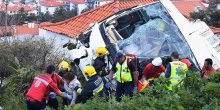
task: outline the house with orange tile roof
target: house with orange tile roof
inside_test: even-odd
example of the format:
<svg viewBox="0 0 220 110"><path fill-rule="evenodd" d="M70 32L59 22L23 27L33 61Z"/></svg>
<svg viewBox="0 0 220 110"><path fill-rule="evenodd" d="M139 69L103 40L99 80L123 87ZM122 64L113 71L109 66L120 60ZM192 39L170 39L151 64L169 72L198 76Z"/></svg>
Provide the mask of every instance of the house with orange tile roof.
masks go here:
<svg viewBox="0 0 220 110"><path fill-rule="evenodd" d="M181 13L187 18L190 19L190 13L197 12L201 10L205 10L208 8L199 0L173 0L172 2L180 12Z"/></svg>
<svg viewBox="0 0 220 110"><path fill-rule="evenodd" d="M205 3L203 3L199 0L174 0L172 1L173 3L180 12L181 13L188 19L191 20L190 15L190 13L197 12L200 10L205 10L208 8L203 4ZM209 26L209 27L213 32L215 34L218 36L219 36L220 30L220 29L215 27ZM208 2L207 0L205 1ZM195 22L198 23L200 22Z"/></svg>
<svg viewBox="0 0 220 110"><path fill-rule="evenodd" d="M9 15L13 15L18 13L18 11L22 8L24 8L24 12L25 11L29 14L35 14L36 15L37 14L37 10L35 6L27 5L23 4L19 2L9 2L8 4L8 8L7 12ZM0 2L0 11L4 11L5 13L6 9L6 3L4 2Z"/></svg>
<svg viewBox="0 0 220 110"><path fill-rule="evenodd" d="M65 3L62 1L42 1L41 3L40 1L40 5L39 9L40 7L40 12L45 13L48 11L50 14L54 14L54 13L56 9L57 8L61 7L65 7Z"/></svg>
<svg viewBox="0 0 220 110"><path fill-rule="evenodd" d="M115 0L87 0L89 7L90 8L95 8L103 5L114 1Z"/></svg>
<svg viewBox="0 0 220 110"><path fill-rule="evenodd" d="M31 35L38 35L39 33L39 28L37 24L32 23L28 23L28 24L21 25L15 26L16 25L12 26L7 26L7 29L6 27L8 34L9 32L12 36L16 36ZM0 26L0 37L3 37L4 35L5 30L5 26Z"/></svg>
<svg viewBox="0 0 220 110"><path fill-rule="evenodd" d="M77 15L81 14L81 13L83 10L88 8L88 5L86 0L67 0L67 6L69 10L76 10L77 14Z"/></svg>

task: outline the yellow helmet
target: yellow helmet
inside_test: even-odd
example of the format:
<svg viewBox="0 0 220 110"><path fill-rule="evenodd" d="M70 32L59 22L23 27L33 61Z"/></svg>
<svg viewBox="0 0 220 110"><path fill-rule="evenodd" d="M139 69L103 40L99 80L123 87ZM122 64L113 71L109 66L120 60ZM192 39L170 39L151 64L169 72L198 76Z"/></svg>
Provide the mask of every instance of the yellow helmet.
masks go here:
<svg viewBox="0 0 220 110"><path fill-rule="evenodd" d="M67 71L70 71L71 68L67 61L64 61L64 60L60 62L58 66L60 70L61 69L67 69Z"/></svg>
<svg viewBox="0 0 220 110"><path fill-rule="evenodd" d="M107 54L107 49L104 47L98 47L96 51L96 56L98 57L102 57Z"/></svg>
<svg viewBox="0 0 220 110"><path fill-rule="evenodd" d="M86 66L84 70L84 72L87 77L91 77L96 74L95 68L92 66Z"/></svg>

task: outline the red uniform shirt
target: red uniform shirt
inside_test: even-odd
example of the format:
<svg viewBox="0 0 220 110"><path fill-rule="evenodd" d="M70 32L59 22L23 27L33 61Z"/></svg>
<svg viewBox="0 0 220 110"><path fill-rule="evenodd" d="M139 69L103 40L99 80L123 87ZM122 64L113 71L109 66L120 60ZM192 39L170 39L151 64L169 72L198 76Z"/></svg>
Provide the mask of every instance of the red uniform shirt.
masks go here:
<svg viewBox="0 0 220 110"><path fill-rule="evenodd" d="M212 67L213 68L207 71L205 67L204 68L203 66L202 71L204 74L203 79L206 80L208 76L212 75L211 74L216 72L216 70Z"/></svg>
<svg viewBox="0 0 220 110"><path fill-rule="evenodd" d="M147 80L148 79L153 77L154 78L158 78L159 77L161 73L165 72L165 68L162 64L159 68L156 69L156 67L155 69L152 63L151 63L147 65L144 70L144 74Z"/></svg>
<svg viewBox="0 0 220 110"><path fill-rule="evenodd" d="M56 93L58 94L59 90L57 86L53 81L49 74L43 74L45 75L40 75L35 77L33 82L31 86L31 87L26 95L27 98L33 100L39 101L39 102L43 101L43 100L49 93L51 89Z"/></svg>
<svg viewBox="0 0 220 110"><path fill-rule="evenodd" d="M54 83L58 84L56 85L62 84L61 78L58 74L54 74L52 77L52 79L54 82Z"/></svg>

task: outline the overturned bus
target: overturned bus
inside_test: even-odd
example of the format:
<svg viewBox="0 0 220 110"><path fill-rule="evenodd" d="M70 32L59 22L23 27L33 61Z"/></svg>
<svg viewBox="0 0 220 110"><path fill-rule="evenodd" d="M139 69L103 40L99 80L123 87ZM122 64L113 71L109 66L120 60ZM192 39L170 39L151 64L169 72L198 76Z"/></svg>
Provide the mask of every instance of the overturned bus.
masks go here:
<svg viewBox="0 0 220 110"><path fill-rule="evenodd" d="M99 47L106 47L109 53L106 61L109 61L110 63L107 68L110 69L117 51L122 51L128 54L135 54L138 59L138 63L143 70L147 63L151 62L153 58L158 57L162 57L164 66L170 61L169 57L173 51L177 51L180 55L181 58L188 58L194 65L199 71L203 65L204 60L207 58L212 58L214 62L214 66L216 69L220 67L220 56L204 38L213 34L208 26L204 27L196 27L185 18L176 8L170 1L166 0L162 0L148 5L142 6L138 6L128 9L119 12L98 23L95 23L88 31L84 33L85 38L80 41L77 46L78 47L73 54L73 58L79 58L79 53L84 54L84 50L88 51L88 55L86 58L80 59L80 63L79 66L82 71L86 65L91 65L95 57L95 50Z"/></svg>

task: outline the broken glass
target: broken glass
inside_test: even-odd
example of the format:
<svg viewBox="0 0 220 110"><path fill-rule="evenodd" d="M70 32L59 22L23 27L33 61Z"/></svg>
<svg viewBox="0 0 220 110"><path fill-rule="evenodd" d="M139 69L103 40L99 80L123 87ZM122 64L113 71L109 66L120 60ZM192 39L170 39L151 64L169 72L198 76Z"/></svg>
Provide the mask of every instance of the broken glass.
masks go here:
<svg viewBox="0 0 220 110"><path fill-rule="evenodd" d="M126 53L132 54L136 54L139 58L151 59L159 56L161 57L166 56L170 56L172 52L176 51L180 53L180 57L185 58L191 58L192 54L189 47L186 42L183 36L174 22L171 17L161 3L160 4L159 2L154 4L142 7L141 7L139 11L142 15L140 19L140 20L144 20L147 22L140 24L142 25L135 25L135 28L133 32L130 36L130 37L126 38L126 36L121 36L126 39L117 41L116 44L117 48L124 51Z"/></svg>

